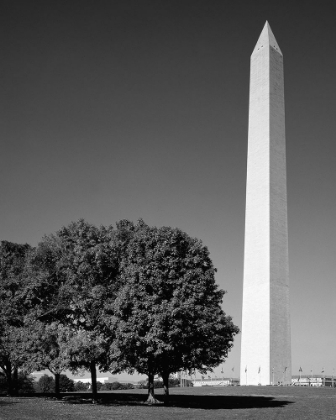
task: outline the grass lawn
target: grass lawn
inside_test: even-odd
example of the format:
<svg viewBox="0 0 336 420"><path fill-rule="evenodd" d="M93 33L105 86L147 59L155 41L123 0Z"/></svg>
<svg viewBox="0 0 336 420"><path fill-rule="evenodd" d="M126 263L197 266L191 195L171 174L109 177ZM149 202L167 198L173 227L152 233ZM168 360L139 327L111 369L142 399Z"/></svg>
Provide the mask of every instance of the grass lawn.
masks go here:
<svg viewBox="0 0 336 420"><path fill-rule="evenodd" d="M188 419L192 420L245 419L271 420L294 419L299 420L336 419L336 389L326 388L282 387L247 387L214 387L192 388L177 388L171 389L171 401L169 406L148 406L142 403L146 398L146 390L119 391L107 393L99 393L100 403L96 404L89 403L90 394L61 394L67 397L67 401L43 397L0 397L0 420L57 420L61 419L86 420L126 420L130 419L145 420L177 420ZM162 390L157 390L157 398L162 400ZM77 396L77 400L68 399L72 396Z"/></svg>

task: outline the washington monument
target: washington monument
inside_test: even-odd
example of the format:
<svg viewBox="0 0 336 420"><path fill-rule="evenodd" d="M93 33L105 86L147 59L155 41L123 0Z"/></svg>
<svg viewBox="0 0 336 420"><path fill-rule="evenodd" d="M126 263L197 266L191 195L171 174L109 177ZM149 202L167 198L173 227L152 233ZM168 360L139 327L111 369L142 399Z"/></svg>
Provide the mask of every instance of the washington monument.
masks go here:
<svg viewBox="0 0 336 420"><path fill-rule="evenodd" d="M251 56L250 77L247 178L246 199L245 234L243 299L240 385L265 385L281 383L287 384L291 382L291 347L289 289L287 207L285 122L283 65L282 53L267 21Z"/></svg>

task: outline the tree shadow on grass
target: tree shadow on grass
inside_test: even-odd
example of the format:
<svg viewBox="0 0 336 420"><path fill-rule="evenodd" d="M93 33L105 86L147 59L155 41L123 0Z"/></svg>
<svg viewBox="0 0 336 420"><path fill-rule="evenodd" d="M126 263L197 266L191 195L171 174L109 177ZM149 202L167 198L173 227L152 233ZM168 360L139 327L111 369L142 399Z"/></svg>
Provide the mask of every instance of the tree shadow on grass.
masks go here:
<svg viewBox="0 0 336 420"><path fill-rule="evenodd" d="M292 401L275 399L274 397L258 396L218 396L196 395L171 395L170 397L168 406L172 407L189 408L194 408L210 410L227 409L239 409L262 408L269 408L284 407L292 403ZM99 395L100 403L104 405L143 405L145 400L145 395L138 394L114 393L113 395L100 393ZM163 395L155 396L159 401L163 401Z"/></svg>
<svg viewBox="0 0 336 420"><path fill-rule="evenodd" d="M168 407L191 408L207 410L212 410L227 409L225 410L238 409L265 408L277 408L284 407L294 402L287 400L282 400L272 397L264 396L238 395L240 396L228 395L180 395L170 395L169 403L166 405L160 405L160 407ZM145 406L146 394L128 393L122 392L104 393L100 392L98 395L98 403L107 406ZM92 404L92 393L61 393L59 402L71 404ZM57 400L53 394L34 394L33 397L43 397L48 399ZM156 398L163 403L163 395L156 395Z"/></svg>
<svg viewBox="0 0 336 420"><path fill-rule="evenodd" d="M16 401L12 401L8 398L0 396L0 410L1 412L1 407L15 404L17 403ZM4 399L5 398L7 399Z"/></svg>
<svg viewBox="0 0 336 420"><path fill-rule="evenodd" d="M178 395L173 397L169 405L179 407L186 407L212 410L223 409L239 409L283 407L291 403L287 400L278 400L273 397L257 396L189 396Z"/></svg>

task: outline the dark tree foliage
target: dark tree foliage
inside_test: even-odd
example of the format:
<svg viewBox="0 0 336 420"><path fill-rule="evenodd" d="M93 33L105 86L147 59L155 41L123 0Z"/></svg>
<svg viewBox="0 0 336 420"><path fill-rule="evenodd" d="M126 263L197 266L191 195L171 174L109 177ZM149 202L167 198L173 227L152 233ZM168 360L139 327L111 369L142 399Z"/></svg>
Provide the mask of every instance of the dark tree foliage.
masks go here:
<svg viewBox="0 0 336 420"><path fill-rule="evenodd" d="M54 393L55 391L55 379L52 377L46 374L45 374L37 381L36 386L36 388L37 392L46 393ZM59 380L60 392L73 392L75 389L75 385L74 381L63 374L61 374Z"/></svg>
<svg viewBox="0 0 336 420"><path fill-rule="evenodd" d="M148 403L156 402L154 391L154 375L160 375L167 398L169 393L169 375L180 370L208 371L225 360L239 330L221 308L224 292L215 284L215 271L207 249L199 240L190 237L179 229L150 227L141 220L135 225L127 220L119 221L115 230L111 227L96 227L82 220L65 226L53 235L45 236L35 250L28 246L2 242L0 248L0 367L5 376L10 394L18 391L19 368L27 372L48 368L55 376L55 380L46 375L40 383L41 392L59 392L65 389L63 371L70 369L73 373L83 368L91 371L93 398L97 397L98 388L107 389L107 384L96 384L96 369L117 373L124 370L148 375Z"/></svg>
<svg viewBox="0 0 336 420"><path fill-rule="evenodd" d="M98 381L96 382L97 390L100 391L104 385L102 382Z"/></svg>
<svg viewBox="0 0 336 420"><path fill-rule="evenodd" d="M136 225L128 224L123 227L132 231L132 235L122 259L121 268L121 286L114 307L113 315L110 319L111 327L116 333L114 344L110 349L114 358L114 366L115 372L121 369L128 369L131 373L135 368L139 373L148 375L148 402L155 402L154 391L154 375L158 374L162 377L167 397L169 374L181 370L192 370L197 369L202 372L209 370L223 362L233 344L234 335L239 331L229 316L226 316L221 307L224 291L219 290L215 282L215 271L207 248L198 240L190 237L179 229L149 227L142 220Z"/></svg>
<svg viewBox="0 0 336 420"><path fill-rule="evenodd" d="M20 351L22 331L26 309L22 302L22 291L24 287L24 283L23 278L26 258L31 249L29 245L22 245L13 243L6 241L2 241L0 247L0 350L0 368L6 376L8 391L11 394L18 394L19 376L18 369L22 366L23 362Z"/></svg>
<svg viewBox="0 0 336 420"><path fill-rule="evenodd" d="M36 387L36 391L42 393L54 393L55 385L54 381L55 382L53 377L46 374L40 377L40 378L37 382Z"/></svg>
<svg viewBox="0 0 336 420"><path fill-rule="evenodd" d="M18 372L18 376L16 385L18 394L30 394L35 392L34 383L34 378L31 376L23 372ZM8 382L5 375L0 375L0 394L7 394L9 393Z"/></svg>
<svg viewBox="0 0 336 420"><path fill-rule="evenodd" d="M84 392L89 390L90 386L90 384L85 382L86 383L79 381L74 383L74 391L79 392Z"/></svg>
<svg viewBox="0 0 336 420"><path fill-rule="evenodd" d="M177 379L169 378L168 382L169 388L175 387L179 387L180 386L180 382L179 379ZM160 388L164 388L164 384L162 380L154 380L154 387L155 389ZM146 381L140 381L139 384L139 388L142 389L148 389L148 380L144 380Z"/></svg>
<svg viewBox="0 0 336 420"><path fill-rule="evenodd" d="M87 223L83 219L59 230L55 235L45 236L37 248L30 262L30 289L26 299L31 301L37 319L47 324L54 322L61 323L64 329L58 331L57 345L59 346L59 357L63 358L74 373L77 369L85 368L91 371L93 385L92 390L95 398L97 392L96 383L96 366L106 366L106 356L111 330L104 327L102 307L114 298L116 279L118 268L112 228L96 227Z"/></svg>
<svg viewBox="0 0 336 420"><path fill-rule="evenodd" d="M61 374L60 377L60 391L63 392L73 392L74 390L74 381L66 376L65 374Z"/></svg>
<svg viewBox="0 0 336 420"><path fill-rule="evenodd" d="M133 389L134 387L134 385L129 383L111 382L112 383L106 382L108 383L104 383L101 389L102 390L120 390Z"/></svg>
<svg viewBox="0 0 336 420"><path fill-rule="evenodd" d="M21 358L24 362L23 366L27 371L31 371L48 369L55 377L55 392L57 396L61 391L60 383L61 373L69 367L70 363L70 359L61 343L64 327L59 321L42 322L31 314L26 317L21 339L22 344L20 348L22 353Z"/></svg>

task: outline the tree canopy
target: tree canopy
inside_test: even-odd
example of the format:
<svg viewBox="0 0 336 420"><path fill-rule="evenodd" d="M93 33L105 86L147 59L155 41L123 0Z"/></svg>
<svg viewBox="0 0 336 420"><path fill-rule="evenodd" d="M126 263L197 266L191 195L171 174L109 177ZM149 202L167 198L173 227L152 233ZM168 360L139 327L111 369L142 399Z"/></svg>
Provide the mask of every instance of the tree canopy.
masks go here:
<svg viewBox="0 0 336 420"><path fill-rule="evenodd" d="M168 227L150 227L141 220L136 224L122 219L115 228L102 226L98 228L81 219L66 226L55 233L44 237L35 249L28 246L3 242L0 249L0 296L3 303L0 310L0 366L9 377L20 367L29 371L48 368L55 376L56 391L60 389L61 373L69 368L74 372L83 368L91 371L93 396L97 397L96 369L117 373L122 371L137 372L148 375L148 402L155 402L154 389L154 375L162 376L167 398L170 374L182 370L206 372L224 361L239 330L221 308L224 293L215 282L216 272L207 249L200 240L191 237L179 229Z"/></svg>
<svg viewBox="0 0 336 420"><path fill-rule="evenodd" d="M238 329L233 323L230 317L225 315L221 307L222 299L225 292L219 289L215 282L215 271L207 248L198 240L190 237L180 230L167 227L160 228L150 227L141 220L133 229L133 234L129 242L121 263L121 287L116 299L111 323L116 335L111 351L115 354L115 369L126 369L149 375L149 400L154 401L154 375L159 374L163 379L167 395L169 374L182 370L197 370L204 372L223 362L233 344L234 335L238 333Z"/></svg>
<svg viewBox="0 0 336 420"><path fill-rule="evenodd" d="M93 377L93 393L96 394L96 366L106 367L107 339L106 334L111 332L104 327L102 307L114 299L115 291L115 286L118 270L117 259L113 239L113 229L109 227L96 227L81 219L59 230L53 235L45 236L38 245L30 260L30 277L32 277L31 288L36 316L39 321L49 324L56 321L58 325L57 330L57 343L58 353L59 365L64 361L73 372L81 368L89 369Z"/></svg>
<svg viewBox="0 0 336 420"><path fill-rule="evenodd" d="M22 245L13 243L6 241L1 241L0 250L0 353L0 367L5 375L8 385L9 393L17 392L18 369L23 363L20 357L20 348L23 324L26 311L22 303L21 297L23 285L23 276L26 259L31 247L27 244Z"/></svg>

